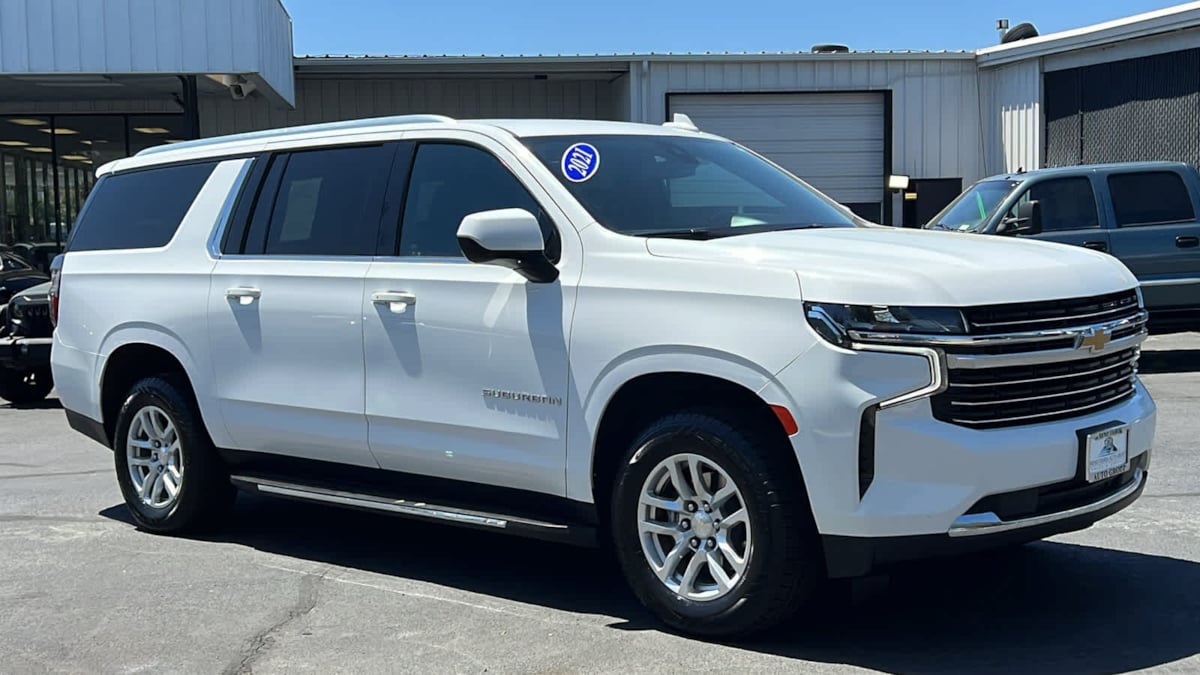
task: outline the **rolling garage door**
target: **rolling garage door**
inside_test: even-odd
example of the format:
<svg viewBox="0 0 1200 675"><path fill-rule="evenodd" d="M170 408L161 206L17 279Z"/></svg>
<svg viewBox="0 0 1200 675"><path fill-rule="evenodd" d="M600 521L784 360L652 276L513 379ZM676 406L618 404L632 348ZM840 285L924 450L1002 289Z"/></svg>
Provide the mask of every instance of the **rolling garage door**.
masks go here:
<svg viewBox="0 0 1200 675"><path fill-rule="evenodd" d="M883 93L740 94L701 95L697 94L671 94L668 99L669 113L685 113L704 131L730 138L768 157L826 194L869 219L879 223L884 189L884 99Z"/></svg>

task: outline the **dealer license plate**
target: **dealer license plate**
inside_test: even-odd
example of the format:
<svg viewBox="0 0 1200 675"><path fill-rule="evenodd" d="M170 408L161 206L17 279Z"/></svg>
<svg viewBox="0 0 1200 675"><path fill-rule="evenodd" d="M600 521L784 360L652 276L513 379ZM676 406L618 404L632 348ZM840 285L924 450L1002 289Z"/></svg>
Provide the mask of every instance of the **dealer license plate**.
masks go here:
<svg viewBox="0 0 1200 675"><path fill-rule="evenodd" d="M1094 432L1086 436L1084 449L1085 475L1087 482L1095 482L1107 479L1127 471L1130 467L1128 453L1129 426L1125 425Z"/></svg>

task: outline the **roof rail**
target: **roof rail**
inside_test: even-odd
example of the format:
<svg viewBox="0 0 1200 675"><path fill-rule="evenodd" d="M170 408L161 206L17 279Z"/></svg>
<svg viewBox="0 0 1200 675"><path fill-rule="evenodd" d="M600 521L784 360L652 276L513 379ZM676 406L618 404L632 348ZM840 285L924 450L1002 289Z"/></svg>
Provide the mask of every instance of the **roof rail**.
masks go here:
<svg viewBox="0 0 1200 675"><path fill-rule="evenodd" d="M338 131L397 124L454 123L455 119L444 115L428 114L414 114L408 115L368 118L271 129L186 141L148 148L136 153L136 156L152 155L182 148L197 148L238 141L265 140L302 133Z"/></svg>

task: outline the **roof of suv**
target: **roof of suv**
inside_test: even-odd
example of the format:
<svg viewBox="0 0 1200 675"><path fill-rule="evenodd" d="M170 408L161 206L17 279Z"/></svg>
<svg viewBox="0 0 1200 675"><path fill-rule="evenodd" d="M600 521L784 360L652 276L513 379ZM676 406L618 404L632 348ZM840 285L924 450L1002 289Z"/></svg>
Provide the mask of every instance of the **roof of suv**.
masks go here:
<svg viewBox="0 0 1200 675"><path fill-rule="evenodd" d="M492 119L458 120L440 115L402 115L398 116L361 119L264 130L188 141L145 149L133 157L117 160L98 168L98 175L119 170L225 155L260 152L267 142L306 138L318 139L338 135L351 135L375 132L382 133L431 128L493 130L499 129L518 137L561 135L631 134L646 135L697 135L698 131L670 124L659 125L626 122L560 119Z"/></svg>
<svg viewBox="0 0 1200 675"><path fill-rule="evenodd" d="M1170 169L1174 170L1191 168L1191 165L1181 162L1159 161L1148 161L1146 162L1132 162L1077 165L1038 169L1022 172L1015 172L990 176L983 180L1009 180L1022 181L1034 177L1057 176L1072 176L1093 173L1112 173L1120 171L1137 171Z"/></svg>

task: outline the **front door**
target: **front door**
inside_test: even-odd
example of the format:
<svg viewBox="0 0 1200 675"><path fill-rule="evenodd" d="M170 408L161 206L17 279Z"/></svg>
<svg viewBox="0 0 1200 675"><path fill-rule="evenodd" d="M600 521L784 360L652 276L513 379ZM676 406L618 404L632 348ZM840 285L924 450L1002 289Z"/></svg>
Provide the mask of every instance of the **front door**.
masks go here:
<svg viewBox="0 0 1200 675"><path fill-rule="evenodd" d="M1015 216L1018 205L1031 199L1039 202L1042 222L1042 233L1032 237L1038 239L1075 245L1106 252L1110 250L1110 242L1108 232L1099 216L1098 205L1091 180L1085 175L1044 180L1034 183L1018 200L1010 215Z"/></svg>
<svg viewBox="0 0 1200 675"><path fill-rule="evenodd" d="M213 270L209 302L210 351L221 415L235 448L377 467L368 447L364 397L363 325L361 307L365 278L376 250L380 215L395 145L372 145L284 153L273 156L246 231L245 242L235 254L222 256Z"/></svg>
<svg viewBox="0 0 1200 675"><path fill-rule="evenodd" d="M366 407L371 449L384 469L561 495L565 489L566 420L569 391L567 364L567 333L575 295L574 283L563 279L547 284L532 283L510 269L467 262L455 237L462 218L472 212L503 208L525 208L541 218L551 255L562 246L553 219L565 220L540 208L551 201L533 197L537 184L501 145L477 138L474 142L417 141L395 255L378 258L367 274L363 306L366 359Z"/></svg>

